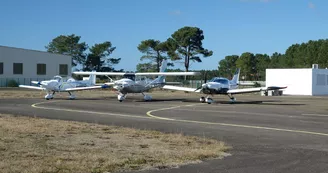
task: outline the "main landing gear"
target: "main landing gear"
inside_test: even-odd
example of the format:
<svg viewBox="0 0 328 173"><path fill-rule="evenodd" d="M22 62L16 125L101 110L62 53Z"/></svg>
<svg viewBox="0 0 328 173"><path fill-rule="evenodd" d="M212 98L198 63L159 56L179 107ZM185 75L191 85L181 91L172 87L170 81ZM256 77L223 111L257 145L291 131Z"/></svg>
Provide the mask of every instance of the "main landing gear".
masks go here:
<svg viewBox="0 0 328 173"><path fill-rule="evenodd" d="M49 92L47 92L47 96L46 94L45 99L47 100L55 98L52 96L56 93L54 91L52 94Z"/></svg>
<svg viewBox="0 0 328 173"><path fill-rule="evenodd" d="M230 102L233 103L236 101L236 98L234 97L233 96L232 94L227 96L230 98Z"/></svg>
<svg viewBox="0 0 328 173"><path fill-rule="evenodd" d="M124 100L125 100L126 96L126 94L119 93L118 96L118 101L121 102ZM150 95L149 95L142 93L143 97L144 95L144 100L147 101L151 101L152 100L152 96Z"/></svg>
<svg viewBox="0 0 328 173"><path fill-rule="evenodd" d="M49 92L47 92L47 95L45 97L46 100L49 100L55 98L52 96L54 96L56 92L55 91L51 93ZM68 92L69 94L69 99L72 100L76 98L74 94L70 92Z"/></svg>
<svg viewBox="0 0 328 173"><path fill-rule="evenodd" d="M72 100L76 98L75 95L70 92L68 92L70 96L69 97L70 100Z"/></svg>
<svg viewBox="0 0 328 173"><path fill-rule="evenodd" d="M200 102L205 103L206 103L210 104L214 102L212 98L211 99L208 95L205 97L200 97ZM234 98L232 94L228 94L229 99L230 97L230 102L233 103L237 100L236 99L235 96Z"/></svg>
<svg viewBox="0 0 328 173"><path fill-rule="evenodd" d="M147 101L151 101L152 99L151 95L147 95L143 93L141 94L144 96L144 100Z"/></svg>
<svg viewBox="0 0 328 173"><path fill-rule="evenodd" d="M211 104L213 101L214 103L213 99L208 96L207 95L205 99L205 97L201 97L200 100L200 102L205 103L205 102L209 104Z"/></svg>
<svg viewBox="0 0 328 173"><path fill-rule="evenodd" d="M119 94L118 97L119 102L123 102L121 101L125 100L126 96L126 94Z"/></svg>

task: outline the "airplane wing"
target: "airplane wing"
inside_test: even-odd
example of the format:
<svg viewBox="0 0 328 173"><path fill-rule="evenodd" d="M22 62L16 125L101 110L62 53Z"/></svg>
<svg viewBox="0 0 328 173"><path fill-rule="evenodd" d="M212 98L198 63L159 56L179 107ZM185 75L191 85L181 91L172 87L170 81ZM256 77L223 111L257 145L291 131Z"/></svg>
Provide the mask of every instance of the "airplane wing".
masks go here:
<svg viewBox="0 0 328 173"><path fill-rule="evenodd" d="M227 91L228 94L241 94L246 93L259 92L263 91L276 90L288 88L286 87L288 86L284 87L271 86L269 87L262 87L250 88L236 89L232 89Z"/></svg>
<svg viewBox="0 0 328 173"><path fill-rule="evenodd" d="M200 73L198 72L150 72L146 73L135 73L136 76L180 76L195 75L200 75Z"/></svg>
<svg viewBox="0 0 328 173"><path fill-rule="evenodd" d="M182 87L169 85L165 85L161 88L166 89L175 90L182 91L195 92L199 92L202 90L198 89L198 90L195 88Z"/></svg>
<svg viewBox="0 0 328 173"><path fill-rule="evenodd" d="M32 89L41 90L45 90L45 88L33 86L25 85L19 85L19 87L24 88Z"/></svg>
<svg viewBox="0 0 328 173"><path fill-rule="evenodd" d="M88 75L92 74L97 75L113 75L122 76L126 74L127 74L129 73L121 72L83 72L77 71L79 72L71 72L78 75Z"/></svg>
<svg viewBox="0 0 328 173"><path fill-rule="evenodd" d="M256 84L251 82L249 83L240 83L237 85L244 86L254 86Z"/></svg>
<svg viewBox="0 0 328 173"><path fill-rule="evenodd" d="M75 91L88 90L97 89L106 88L109 86L105 85L100 85L102 86L97 86L83 87L69 88L65 89L65 91Z"/></svg>
<svg viewBox="0 0 328 173"><path fill-rule="evenodd" d="M127 75L144 76L178 76L197 75L201 75L200 74L199 72L152 72L138 73L134 73L116 72L73 72L74 74L81 75L88 75L92 74L97 75L111 75L122 76Z"/></svg>

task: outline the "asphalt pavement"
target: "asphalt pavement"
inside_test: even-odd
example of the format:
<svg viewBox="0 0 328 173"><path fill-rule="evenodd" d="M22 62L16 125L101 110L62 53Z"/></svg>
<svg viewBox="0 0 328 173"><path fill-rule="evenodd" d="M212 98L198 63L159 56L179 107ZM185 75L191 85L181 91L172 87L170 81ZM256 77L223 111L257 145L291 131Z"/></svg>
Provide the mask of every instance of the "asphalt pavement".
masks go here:
<svg viewBox="0 0 328 173"><path fill-rule="evenodd" d="M132 97L121 103L115 98L83 98L75 100L57 99L47 101L43 99L0 99L0 113L7 113L19 115L88 122L111 125L116 125L143 129L147 129L213 138L223 141L233 148L229 151L231 155L221 159L217 159L171 169L144 171L142 172L174 172L207 173L211 172L220 173L271 173L275 172L302 173L311 173L328 172L328 111L326 107L328 101L327 97L277 97L247 96L237 97L238 101L234 104L230 104L225 97L213 104L199 103L197 98L176 99L162 98L148 102L142 101L142 97Z"/></svg>

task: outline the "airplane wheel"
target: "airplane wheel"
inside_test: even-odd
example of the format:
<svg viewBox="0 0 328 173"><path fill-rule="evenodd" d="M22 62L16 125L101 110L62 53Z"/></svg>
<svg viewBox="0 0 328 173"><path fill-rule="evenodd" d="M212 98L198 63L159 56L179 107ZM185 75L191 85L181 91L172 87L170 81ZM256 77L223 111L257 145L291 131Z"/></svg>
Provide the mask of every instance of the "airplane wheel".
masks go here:
<svg viewBox="0 0 328 173"><path fill-rule="evenodd" d="M49 100L49 98L46 98L46 100Z"/></svg>
<svg viewBox="0 0 328 173"><path fill-rule="evenodd" d="M119 102L122 102L124 100L119 100Z"/></svg>
<svg viewBox="0 0 328 173"><path fill-rule="evenodd" d="M200 102L204 103L205 101L205 97L200 97Z"/></svg>
<svg viewBox="0 0 328 173"><path fill-rule="evenodd" d="M206 101L209 105L210 104L213 102L213 99L211 98L207 98Z"/></svg>

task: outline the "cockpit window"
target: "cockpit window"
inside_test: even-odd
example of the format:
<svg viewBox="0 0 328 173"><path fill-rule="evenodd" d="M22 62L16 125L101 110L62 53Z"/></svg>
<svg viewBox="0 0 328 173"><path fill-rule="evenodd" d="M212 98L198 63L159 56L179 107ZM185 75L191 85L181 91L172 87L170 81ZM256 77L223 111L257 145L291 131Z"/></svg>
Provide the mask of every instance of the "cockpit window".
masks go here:
<svg viewBox="0 0 328 173"><path fill-rule="evenodd" d="M210 82L215 82L223 84L228 84L228 80L224 79L217 78L213 78Z"/></svg>
<svg viewBox="0 0 328 173"><path fill-rule="evenodd" d="M133 74L126 74L122 77L130 79L134 81L135 81L135 75Z"/></svg>

